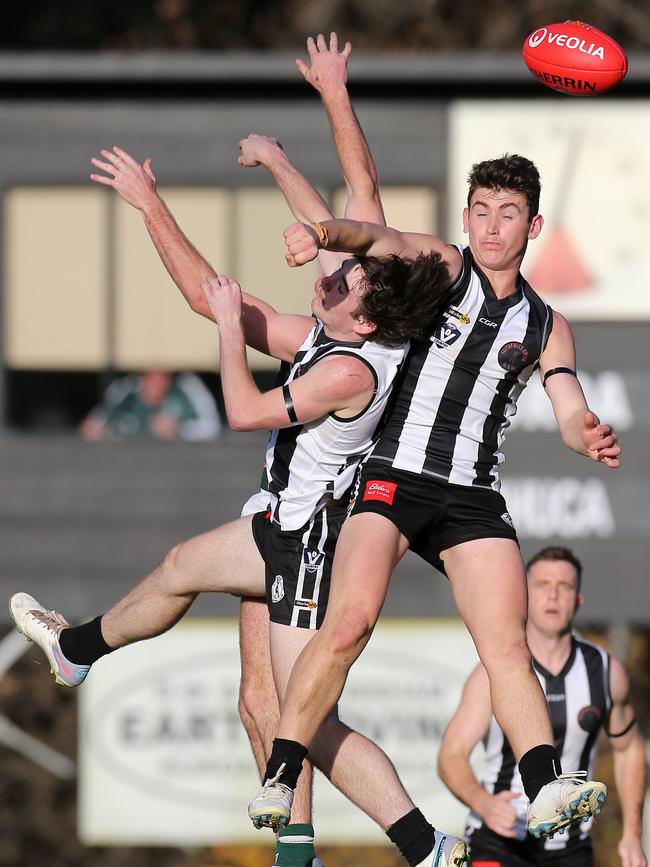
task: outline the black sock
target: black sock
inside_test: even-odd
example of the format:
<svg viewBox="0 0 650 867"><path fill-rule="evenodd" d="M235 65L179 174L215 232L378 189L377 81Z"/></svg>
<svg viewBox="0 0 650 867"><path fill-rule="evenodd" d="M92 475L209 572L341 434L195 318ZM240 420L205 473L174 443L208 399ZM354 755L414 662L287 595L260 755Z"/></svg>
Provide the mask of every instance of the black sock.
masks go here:
<svg viewBox="0 0 650 867"><path fill-rule="evenodd" d="M416 867L433 851L435 844L435 830L417 807L408 813L388 828L386 832L388 837L398 848L411 867Z"/></svg>
<svg viewBox="0 0 650 867"><path fill-rule="evenodd" d="M272 751L266 769L264 780L273 779L276 775L280 767L284 762L285 767L278 781L288 786L292 789L296 788L298 778L302 769L302 763L308 752L307 748L295 741L277 738L273 742Z"/></svg>
<svg viewBox="0 0 650 867"><path fill-rule="evenodd" d="M529 800L533 801L543 786L554 780L562 773L560 756L554 746L547 744L542 744L531 749L524 754L519 763L519 769L525 793Z"/></svg>
<svg viewBox="0 0 650 867"><path fill-rule="evenodd" d="M101 631L101 615L88 622L79 626L66 628L60 634L59 641L62 652L67 659L74 663L84 665L91 665L97 660L117 648L111 648L105 641Z"/></svg>

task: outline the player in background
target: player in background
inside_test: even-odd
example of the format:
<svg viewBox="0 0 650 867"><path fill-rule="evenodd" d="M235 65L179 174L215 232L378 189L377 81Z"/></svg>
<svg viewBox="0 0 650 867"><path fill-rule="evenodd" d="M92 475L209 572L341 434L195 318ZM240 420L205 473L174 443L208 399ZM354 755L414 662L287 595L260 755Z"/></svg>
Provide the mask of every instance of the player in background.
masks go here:
<svg viewBox="0 0 650 867"><path fill-rule="evenodd" d="M11 610L20 629L43 648L57 677L71 685L84 678L91 663L115 648L165 631L183 615L198 591L260 595L264 588L262 550L266 561L266 588L272 598L276 587L270 561L279 555L272 545L293 533L289 548L300 556L303 548L297 544L292 519L305 502L292 500L293 461L289 461L289 484L278 488L275 461L281 447L337 425L349 430L348 443L373 411L373 434L380 398L383 406L390 371L395 369L400 347L395 341L399 331L418 336L426 322L439 312L439 297L448 287L449 275L437 256L422 260L409 269L396 259L383 263L345 261L334 274L317 282L313 310L320 322L298 316L279 316L261 301L244 295L243 308L239 286L228 277L216 275L185 237L157 193L149 161L142 166L117 147L92 162L106 173L93 179L114 187L127 202L143 211L147 228L168 270L195 311L216 319L220 329L223 390L230 423L238 429L279 426L266 455L272 483L274 518L288 521L287 531L271 532L262 514L240 520L176 547L157 569L111 611L80 627L66 628L60 616L46 610L25 593L14 596ZM423 838L415 821L421 816L402 787L388 758L373 744L343 725L334 713L328 717L312 757L337 786L381 825L411 863L450 867L466 860L463 842L434 830L429 824ZM273 641L273 671L280 694L296 654L307 641L324 607L329 566L340 523L345 516L344 493L361 453L358 448L345 461L324 492L318 486L322 468L311 476L317 488L312 526L326 510L334 532L321 541L325 556L317 563L322 596L307 613L288 606L292 624L275 621L277 640ZM315 219L323 200L314 205L314 193L270 140L257 137L242 142L242 160L265 163L284 191L291 191L295 210ZM250 377L244 354L244 335L249 344L293 363L288 385L261 396ZM330 350L321 339L324 332L346 347L346 354L363 354L371 364L356 364L349 359L344 372L334 346L329 359L321 356ZM309 45L314 67L316 53L324 53L323 64L337 65L339 78L350 48L338 60L335 42L328 51L321 37L318 47ZM273 168L259 155L270 147L277 162ZM366 345L379 342L394 347L381 353ZM297 203L307 191L311 197L304 207ZM369 316L383 315L383 329ZM396 276L403 284L401 291L394 284ZM281 857L294 860L286 849ZM294 557L289 567L300 568ZM361 136L353 114L349 117ZM361 303L369 306L359 315Z"/></svg>
<svg viewBox="0 0 650 867"><path fill-rule="evenodd" d="M623 827L618 849L622 867L648 867L641 843L646 774L644 741L636 723L630 698L628 677L622 663L597 645L587 641L573 631L573 619L584 601L581 591L582 565L568 548L548 546L533 556L527 565L528 606L527 639L533 658L533 666L549 705L555 743L564 763L592 776L601 729L608 735L613 750L615 782L620 795ZM489 864L501 867L592 867L591 820L564 830L547 840L537 840L526 833L527 802L512 750L493 714L487 673L480 663L467 678L460 703L444 734L438 756L439 775L453 794L471 809L467 829L471 865L478 867ZM485 744L485 766L480 783L475 776L468 759L480 740Z"/></svg>
<svg viewBox="0 0 650 867"><path fill-rule="evenodd" d="M494 711L513 748L529 800L529 830L542 836L603 809L606 786L563 773L544 696L533 670L525 633L526 581L516 533L499 488L499 464L503 461L502 444L518 397L535 369L539 369L565 444L574 451L612 468L620 464L616 434L590 411L576 376L574 340L567 321L547 306L519 274L528 242L539 235L544 221L539 212L540 181L536 166L524 157L513 155L476 164L471 171L463 226L470 239L467 247L451 246L434 236L404 233L391 228L342 220L316 226L294 225L286 231L288 263L298 265L313 259L321 247L364 255L398 254L406 258L434 251L443 257L454 280L443 319L425 340L412 348L380 440L362 469L356 502L338 540L328 611L323 626L298 659L289 682L277 735L264 778L276 778L289 790L284 807L291 813L291 791L300 773L299 750L307 751L324 715L339 699L350 667L365 647L380 613L392 571L409 547L447 573L455 603L471 634L489 677ZM254 812L263 809L264 799L258 794L253 801Z"/></svg>

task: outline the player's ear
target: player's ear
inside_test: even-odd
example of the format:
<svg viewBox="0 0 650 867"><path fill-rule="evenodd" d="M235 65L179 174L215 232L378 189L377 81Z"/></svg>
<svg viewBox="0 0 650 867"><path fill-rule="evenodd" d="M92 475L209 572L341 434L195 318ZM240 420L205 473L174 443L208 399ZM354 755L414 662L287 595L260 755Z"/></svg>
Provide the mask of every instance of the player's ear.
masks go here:
<svg viewBox="0 0 650 867"><path fill-rule="evenodd" d="M528 239L532 240L536 238L540 233L544 224L544 220L541 214L537 214L532 218L528 234Z"/></svg>
<svg viewBox="0 0 650 867"><path fill-rule="evenodd" d="M469 208L465 207L463 210L463 229L464 233L469 233Z"/></svg>
<svg viewBox="0 0 650 867"><path fill-rule="evenodd" d="M576 595L575 613L577 613L584 603L584 596L580 593Z"/></svg>
<svg viewBox="0 0 650 867"><path fill-rule="evenodd" d="M353 329L360 337L369 338L376 330L376 325L358 314L354 319L354 324Z"/></svg>

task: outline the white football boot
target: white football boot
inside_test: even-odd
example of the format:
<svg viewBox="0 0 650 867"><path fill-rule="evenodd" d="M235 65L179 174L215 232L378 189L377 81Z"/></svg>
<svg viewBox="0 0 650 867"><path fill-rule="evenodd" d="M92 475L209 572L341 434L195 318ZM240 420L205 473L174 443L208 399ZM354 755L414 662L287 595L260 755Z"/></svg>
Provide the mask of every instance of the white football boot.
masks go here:
<svg viewBox="0 0 650 867"><path fill-rule="evenodd" d="M555 780L544 785L528 808L528 830L535 837L552 838L555 833L572 824L602 812L607 798L607 789L604 783L596 781L586 781L586 772L581 771L561 775Z"/></svg>
<svg viewBox="0 0 650 867"><path fill-rule="evenodd" d="M433 851L417 867L457 867L468 861L468 854L466 844L459 838L435 830L435 845Z"/></svg>
<svg viewBox="0 0 650 867"><path fill-rule="evenodd" d="M59 642L59 636L62 630L69 625L63 616L54 611L48 611L33 597L25 593L17 593L11 597L9 608L17 629L29 640L38 645L45 654L50 664L51 671L57 683L71 687L79 686L85 679L90 669L90 665L82 665L71 662L62 653Z"/></svg>
<svg viewBox="0 0 650 867"><path fill-rule="evenodd" d="M283 763L274 777L265 781L261 789L248 806L248 815L256 828L269 827L276 831L279 827L286 826L290 820L293 797L293 790L288 786L278 781L285 767Z"/></svg>

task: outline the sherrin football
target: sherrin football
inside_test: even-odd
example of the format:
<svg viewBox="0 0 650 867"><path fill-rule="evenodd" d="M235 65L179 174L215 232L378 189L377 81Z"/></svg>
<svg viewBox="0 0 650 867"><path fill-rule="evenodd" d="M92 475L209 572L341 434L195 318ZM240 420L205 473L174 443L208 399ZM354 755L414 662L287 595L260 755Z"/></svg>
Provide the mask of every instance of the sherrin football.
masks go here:
<svg viewBox="0 0 650 867"><path fill-rule="evenodd" d="M579 21L568 21L539 28L528 36L522 50L524 60L531 73L549 88L573 95L590 95L603 92L617 85L626 76L628 65L627 56L620 45L599 29Z"/></svg>

